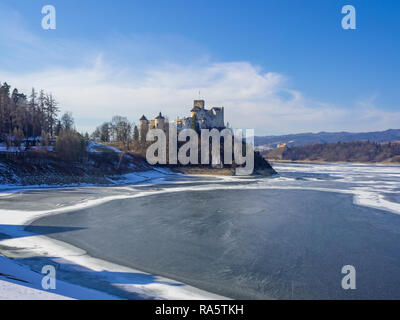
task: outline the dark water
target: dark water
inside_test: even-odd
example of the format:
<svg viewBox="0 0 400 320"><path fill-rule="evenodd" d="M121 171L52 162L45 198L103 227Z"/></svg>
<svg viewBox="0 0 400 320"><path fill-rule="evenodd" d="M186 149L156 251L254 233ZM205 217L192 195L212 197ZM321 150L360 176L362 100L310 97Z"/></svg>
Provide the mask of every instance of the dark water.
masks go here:
<svg viewBox="0 0 400 320"><path fill-rule="evenodd" d="M166 193L138 198L112 201L97 207L46 217L34 222L34 226L82 227L73 231L48 235L87 250L90 255L181 281L199 288L234 298L257 299L275 298L280 299L310 299L400 298L400 216L380 210L354 205L352 195L308 190L272 189L248 190L235 190L183 191L172 193ZM352 265L356 268L357 290L343 290L341 286L342 277L341 270L344 265Z"/></svg>

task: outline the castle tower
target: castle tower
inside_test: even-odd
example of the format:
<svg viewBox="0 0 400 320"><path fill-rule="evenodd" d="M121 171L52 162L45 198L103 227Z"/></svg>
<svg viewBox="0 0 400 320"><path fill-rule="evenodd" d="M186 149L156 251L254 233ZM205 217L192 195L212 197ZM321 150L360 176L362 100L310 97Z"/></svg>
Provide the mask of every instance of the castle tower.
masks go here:
<svg viewBox="0 0 400 320"><path fill-rule="evenodd" d="M204 109L205 105L205 101L203 100L194 100L194 107L197 107L201 109Z"/></svg>
<svg viewBox="0 0 400 320"><path fill-rule="evenodd" d="M162 116L161 111L158 116L155 119L155 128L163 130L165 129L165 118Z"/></svg>
<svg viewBox="0 0 400 320"><path fill-rule="evenodd" d="M142 141L146 141L146 135L149 129L149 122L145 116L144 115L140 118L139 123L139 140Z"/></svg>

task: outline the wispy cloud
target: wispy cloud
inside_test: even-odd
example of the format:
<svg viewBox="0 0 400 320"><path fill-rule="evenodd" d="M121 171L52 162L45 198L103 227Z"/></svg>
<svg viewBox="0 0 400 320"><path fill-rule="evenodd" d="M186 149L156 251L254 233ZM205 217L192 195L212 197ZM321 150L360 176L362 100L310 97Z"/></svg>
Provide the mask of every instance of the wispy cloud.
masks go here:
<svg viewBox="0 0 400 320"><path fill-rule="evenodd" d="M359 101L349 102L350 107L342 108L326 102L316 101L290 86L287 78L282 74L274 72L264 72L262 68L245 61L223 62L213 62L205 51L193 44L187 44L184 52L179 55L174 52L183 47L183 38L169 36L160 42L160 36L121 35L114 37L112 41L106 41L101 47L85 42L58 39L54 43L32 34L25 29L19 15L14 12L12 30L4 29L0 33L1 40L7 39L8 47L13 46L19 53L12 57L14 64L3 63L0 67L0 80L8 82L26 92L33 86L38 89L42 88L53 93L57 98L63 110L73 111L79 127L84 130L92 130L96 124L108 120L115 114L126 115L134 122L143 114L152 117L161 110L169 116L171 120L178 116L188 116L193 98L197 98L199 90L208 105L225 106L227 120L235 127L256 129L256 134L276 134L293 132L350 130L357 131L377 130L399 126L400 112L387 112L378 108L374 97L367 101ZM15 65L33 63L37 68L16 68Z"/></svg>

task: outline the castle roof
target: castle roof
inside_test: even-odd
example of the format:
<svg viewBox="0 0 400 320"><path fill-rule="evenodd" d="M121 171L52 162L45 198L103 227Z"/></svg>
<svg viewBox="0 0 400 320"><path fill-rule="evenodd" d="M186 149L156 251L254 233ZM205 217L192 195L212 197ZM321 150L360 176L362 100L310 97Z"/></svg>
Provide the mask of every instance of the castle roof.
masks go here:
<svg viewBox="0 0 400 320"><path fill-rule="evenodd" d="M162 115L160 111L159 115L154 119L165 119Z"/></svg>
<svg viewBox="0 0 400 320"><path fill-rule="evenodd" d="M197 106L196 106L192 108L191 111L192 112L194 112L200 110L201 108Z"/></svg>
<svg viewBox="0 0 400 320"><path fill-rule="evenodd" d="M142 120L147 120L147 119L144 115L139 119Z"/></svg>

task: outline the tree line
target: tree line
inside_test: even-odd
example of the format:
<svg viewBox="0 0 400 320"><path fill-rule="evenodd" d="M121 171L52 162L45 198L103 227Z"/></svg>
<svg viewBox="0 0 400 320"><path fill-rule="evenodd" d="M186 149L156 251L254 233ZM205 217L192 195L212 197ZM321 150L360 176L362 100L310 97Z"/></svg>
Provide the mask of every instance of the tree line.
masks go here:
<svg viewBox="0 0 400 320"><path fill-rule="evenodd" d="M125 117L117 115L112 117L112 120L109 122L105 122L96 128L94 132L92 133L91 138L96 141L108 143L112 142L121 143L125 149L130 149L131 145L136 142L137 144L139 141L139 131L137 125L131 122Z"/></svg>
<svg viewBox="0 0 400 320"><path fill-rule="evenodd" d="M265 157L268 159L284 160L299 161L328 161L335 162L339 161L348 162L400 162L400 143L396 142L379 143L368 141L357 141L353 142L348 142L326 143L301 146L280 148L272 150L266 152Z"/></svg>
<svg viewBox="0 0 400 320"><path fill-rule="evenodd" d="M28 141L34 141L33 144L40 142L40 146L47 146L52 145L59 156L64 160L69 160L76 161L84 156L89 136L80 134L75 129L73 116L70 112L66 112L60 117L58 103L52 94L46 93L42 90L38 91L33 87L28 98L24 93L20 93L16 87L11 92L11 86L5 82L2 85L0 81L0 142L5 142L8 149L11 146L20 147L23 141L27 142L25 148L31 147L34 145L27 145Z"/></svg>
<svg viewBox="0 0 400 320"><path fill-rule="evenodd" d="M0 82L0 141L5 141L7 138L12 136L19 140L25 137L36 137L44 135L50 137L54 136L61 126L61 121L57 118L59 110L57 102L52 94L45 93L43 90L37 91L33 88L29 97L24 94L19 92L15 87L11 92L11 86L5 82L2 85Z"/></svg>

